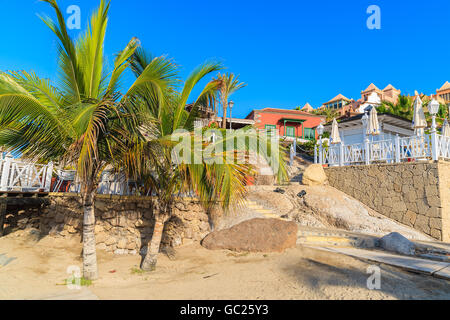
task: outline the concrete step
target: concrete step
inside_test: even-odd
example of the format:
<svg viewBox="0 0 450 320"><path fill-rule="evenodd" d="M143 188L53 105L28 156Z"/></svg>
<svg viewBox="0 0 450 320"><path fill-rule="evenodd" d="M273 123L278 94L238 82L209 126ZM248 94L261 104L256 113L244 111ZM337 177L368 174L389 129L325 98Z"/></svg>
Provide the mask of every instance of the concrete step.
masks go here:
<svg viewBox="0 0 450 320"><path fill-rule="evenodd" d="M402 256L382 251L368 250L364 249L327 247L317 246L308 246L308 247L319 250L330 252L338 253L370 261L393 266L409 271L417 272L448 280L450 280L450 263L440 262L418 258L416 257Z"/></svg>
<svg viewBox="0 0 450 320"><path fill-rule="evenodd" d="M246 208L251 210L262 215L266 218L271 218L283 220L288 220L283 218L282 218L272 210L266 208L254 201L250 200L247 200L243 203Z"/></svg>

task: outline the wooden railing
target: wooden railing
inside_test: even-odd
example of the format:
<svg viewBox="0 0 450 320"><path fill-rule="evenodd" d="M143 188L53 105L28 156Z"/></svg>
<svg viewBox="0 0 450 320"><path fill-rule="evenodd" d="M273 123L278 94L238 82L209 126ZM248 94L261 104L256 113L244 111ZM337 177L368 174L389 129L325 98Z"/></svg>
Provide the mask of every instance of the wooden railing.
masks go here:
<svg viewBox="0 0 450 320"><path fill-rule="evenodd" d="M370 141L366 139L365 143L355 144L350 145L338 144L329 146L321 145L316 146L315 151L315 163L332 166L363 165L368 165L374 163L394 163L429 160L450 160L450 137L446 137L436 133L432 133L421 136L414 136L401 138L398 136L394 139L378 141Z"/></svg>
<svg viewBox="0 0 450 320"><path fill-rule="evenodd" d="M26 191L33 192L37 191L48 192L50 191L53 168L52 162L46 165L33 163L29 163L14 159L11 157L7 157L0 161L1 165L0 191Z"/></svg>

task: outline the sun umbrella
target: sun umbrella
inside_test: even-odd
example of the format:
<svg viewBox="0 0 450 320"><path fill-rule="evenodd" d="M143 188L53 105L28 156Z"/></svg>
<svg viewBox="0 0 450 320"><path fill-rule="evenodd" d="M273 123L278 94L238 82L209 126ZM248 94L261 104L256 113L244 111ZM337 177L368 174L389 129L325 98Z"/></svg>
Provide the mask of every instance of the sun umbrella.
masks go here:
<svg viewBox="0 0 450 320"><path fill-rule="evenodd" d="M446 137L450 137L450 126L448 121L446 117L446 119L444 121L442 128L442 135Z"/></svg>
<svg viewBox="0 0 450 320"><path fill-rule="evenodd" d="M379 135L380 133L378 118L377 112L375 107L372 107L372 108L370 112L368 124L367 129L367 134L375 136L375 135Z"/></svg>
<svg viewBox="0 0 450 320"><path fill-rule="evenodd" d="M419 134L423 132L424 131L420 129L423 129L427 127L427 123L424 112L423 108L423 104L421 99L418 95L414 103L414 114L413 119L412 128L415 129L416 134L419 133Z"/></svg>
<svg viewBox="0 0 450 320"><path fill-rule="evenodd" d="M338 124L336 120L337 119L333 119L332 128L331 137L330 135L331 143L333 144L337 144L341 143L341 139L340 138Z"/></svg>

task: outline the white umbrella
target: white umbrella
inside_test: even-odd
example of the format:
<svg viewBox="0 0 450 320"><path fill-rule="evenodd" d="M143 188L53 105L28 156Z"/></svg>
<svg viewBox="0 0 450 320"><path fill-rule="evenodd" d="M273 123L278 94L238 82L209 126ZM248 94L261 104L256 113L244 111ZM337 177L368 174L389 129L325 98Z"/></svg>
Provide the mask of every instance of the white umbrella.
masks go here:
<svg viewBox="0 0 450 320"><path fill-rule="evenodd" d="M331 137L330 135L331 143L333 144L337 144L341 143L341 141L339 133L338 124L336 120L337 119L333 119L332 128Z"/></svg>
<svg viewBox="0 0 450 320"><path fill-rule="evenodd" d="M446 117L446 119L444 121L442 128L442 135L446 137L450 137L450 126L448 121Z"/></svg>
<svg viewBox="0 0 450 320"><path fill-rule="evenodd" d="M380 133L378 118L377 112L375 107L372 107L372 108L370 112L368 124L367 129L367 134L375 136L375 135L379 135Z"/></svg>
<svg viewBox="0 0 450 320"><path fill-rule="evenodd" d="M416 135L417 133L421 134L424 130L420 130L427 127L427 123L424 112L423 108L423 104L421 99L418 95L414 103L414 114L413 119L412 128L415 129Z"/></svg>

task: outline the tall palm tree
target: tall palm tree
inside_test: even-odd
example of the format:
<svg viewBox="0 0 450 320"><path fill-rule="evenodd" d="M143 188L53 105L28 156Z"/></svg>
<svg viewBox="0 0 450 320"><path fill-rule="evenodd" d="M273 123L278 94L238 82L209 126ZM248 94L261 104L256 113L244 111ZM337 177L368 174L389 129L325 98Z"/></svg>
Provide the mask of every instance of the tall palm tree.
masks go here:
<svg viewBox="0 0 450 320"><path fill-rule="evenodd" d="M218 89L219 93L219 98L223 109L222 128L226 130L226 119L227 115L228 103L230 96L247 85L239 82L239 76L237 76L232 73L228 73L226 74L220 74L214 79L220 83L220 85Z"/></svg>
<svg viewBox="0 0 450 320"><path fill-rule="evenodd" d="M414 112L414 106L413 108L414 101L409 97L403 95L399 96L396 104L387 101L383 101L380 107L376 108L379 113L387 113L399 116L408 120L412 121L413 116Z"/></svg>
<svg viewBox="0 0 450 320"><path fill-rule="evenodd" d="M137 39L132 39L124 49L117 54L111 72L105 70L106 61L103 52L109 3L101 0L98 9L94 12L84 35L74 42L68 34L63 15L55 0L43 0L53 8L56 14L57 22L47 18L41 18L59 39L58 47L59 59L58 65L59 79L56 85L52 85L49 80L40 78L34 73L20 72L0 73L0 144L21 154L23 158L42 161L57 160L76 166L78 177L81 183L81 194L84 213L83 234L83 276L87 279L96 279L98 275L94 230L95 222L94 201L100 174L108 164L113 163L124 152L128 150L123 141L135 116L128 103L128 97L145 87L150 86L159 92L164 92L173 85L170 75L170 64L164 59L154 59L143 71L124 97L120 95L119 86L123 73L129 67L129 60L138 46Z"/></svg>
<svg viewBox="0 0 450 320"><path fill-rule="evenodd" d="M326 116L326 122L328 122L334 119L335 118L339 118L340 115L339 111L336 110L331 108L324 108L320 109L314 110L313 114Z"/></svg>
<svg viewBox="0 0 450 320"><path fill-rule="evenodd" d="M148 87L136 93L130 101L134 106L133 108L141 110L139 128L132 140L129 151L121 166L129 169L129 174L146 182L156 197L153 208L154 224L152 237L147 246L147 253L141 264L142 270L153 270L156 266L164 225L172 217L172 210L178 195L194 192L208 213L219 203L225 208L238 203L245 197L246 191L245 187L249 178L254 172L249 164L242 164L225 161L230 153L257 151L255 145L248 144L238 147L233 141L231 150L226 149L227 143L235 137L226 136L226 130L220 130L222 138L212 142L204 137L201 130L193 130L193 125L198 109L213 105L215 101L217 90L221 84L216 78L209 82L195 99L190 112L186 111L186 105L194 87L204 78L214 72L221 69L221 65L213 62L207 62L196 69L181 85L180 90L173 89L159 96L153 87ZM132 69L139 78L142 71L151 60L151 55L139 49L133 56ZM208 148L214 148L221 144L225 151L214 155L222 160L211 164L203 158L196 162L194 159ZM178 161L178 155L175 151L180 138L187 139L189 148L182 150L184 162ZM286 170L282 160L277 163L278 178L282 181L286 176ZM275 150L278 155L283 155L281 150Z"/></svg>

